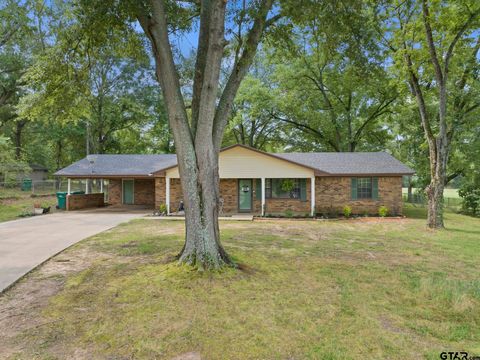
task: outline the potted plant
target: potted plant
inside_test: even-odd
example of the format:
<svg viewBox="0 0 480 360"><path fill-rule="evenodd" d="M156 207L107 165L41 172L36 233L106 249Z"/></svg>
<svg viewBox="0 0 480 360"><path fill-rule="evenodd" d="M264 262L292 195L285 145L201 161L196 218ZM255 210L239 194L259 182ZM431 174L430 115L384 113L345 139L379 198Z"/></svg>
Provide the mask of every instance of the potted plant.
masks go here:
<svg viewBox="0 0 480 360"><path fill-rule="evenodd" d="M167 214L167 208L166 204L163 203L159 205L158 209L154 211L154 215L157 216L166 216Z"/></svg>
<svg viewBox="0 0 480 360"><path fill-rule="evenodd" d="M35 202L33 205L34 209L34 213L35 215L39 215L43 214L44 210L42 207L42 206L39 202Z"/></svg>
<svg viewBox="0 0 480 360"><path fill-rule="evenodd" d="M41 205L42 211L43 209L43 214L46 214L50 212L51 207L48 203L44 203Z"/></svg>

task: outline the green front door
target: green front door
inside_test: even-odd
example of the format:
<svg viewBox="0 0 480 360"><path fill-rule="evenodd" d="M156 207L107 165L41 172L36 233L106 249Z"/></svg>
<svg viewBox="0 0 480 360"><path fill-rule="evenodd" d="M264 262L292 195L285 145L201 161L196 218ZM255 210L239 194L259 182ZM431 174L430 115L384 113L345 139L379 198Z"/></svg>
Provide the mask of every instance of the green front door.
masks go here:
<svg viewBox="0 0 480 360"><path fill-rule="evenodd" d="M134 195L133 197L134 189L134 180L123 180L123 204L133 204L134 202Z"/></svg>
<svg viewBox="0 0 480 360"><path fill-rule="evenodd" d="M252 180L250 179L239 179L238 183L239 201L239 211L242 212L250 212L252 209Z"/></svg>

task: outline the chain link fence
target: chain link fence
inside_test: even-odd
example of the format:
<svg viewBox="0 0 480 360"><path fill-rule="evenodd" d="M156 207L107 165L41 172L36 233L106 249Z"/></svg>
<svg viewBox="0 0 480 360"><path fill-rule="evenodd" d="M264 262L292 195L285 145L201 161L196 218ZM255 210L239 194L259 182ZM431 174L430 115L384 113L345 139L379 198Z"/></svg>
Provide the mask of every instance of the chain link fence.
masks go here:
<svg viewBox="0 0 480 360"><path fill-rule="evenodd" d="M39 196L52 196L56 194L56 192L68 192L68 179L37 180L23 179L25 180L18 181L0 182L0 199L4 199L10 197L14 198L22 195ZM88 193L100 193L102 188L100 180L73 179L72 178L70 192L86 191L88 185ZM103 192L107 192L108 181L103 180Z"/></svg>
<svg viewBox="0 0 480 360"><path fill-rule="evenodd" d="M414 192L416 193L412 193L410 199L409 198L407 194L403 194L403 200L405 203L409 203L422 206L426 206L428 204L428 200L425 194L418 192ZM462 203L462 199L458 198L444 197L444 206L448 208L450 208L454 210L459 210L457 209L461 208Z"/></svg>

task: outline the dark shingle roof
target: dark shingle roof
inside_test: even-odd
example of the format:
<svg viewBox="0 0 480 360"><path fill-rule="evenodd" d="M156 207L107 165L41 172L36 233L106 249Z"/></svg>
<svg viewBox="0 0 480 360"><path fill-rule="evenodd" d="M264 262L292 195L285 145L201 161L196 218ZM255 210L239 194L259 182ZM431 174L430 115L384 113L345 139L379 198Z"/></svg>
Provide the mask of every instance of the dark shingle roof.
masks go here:
<svg viewBox="0 0 480 360"><path fill-rule="evenodd" d="M341 153L333 152L323 152L321 153L276 153L275 155L284 159L308 166L330 174L340 175L387 174L409 175L415 172L388 153L382 152L357 152L349 153L345 152Z"/></svg>
<svg viewBox="0 0 480 360"><path fill-rule="evenodd" d="M415 172L386 152L364 152L346 153L324 152L322 153L276 153L271 155L333 175L373 175L377 174L390 175L409 175ZM86 157L55 173L58 176L100 176L104 175L119 176L148 176L154 173L177 165L177 159L175 154L160 154L158 155L91 155L95 159L92 166Z"/></svg>
<svg viewBox="0 0 480 360"><path fill-rule="evenodd" d="M29 165L29 166L32 170L37 171L49 171L47 170L49 169L44 166L38 164L32 163L30 164Z"/></svg>
<svg viewBox="0 0 480 360"><path fill-rule="evenodd" d="M141 155L90 155L95 159L92 166L87 158L78 161L56 172L55 175L61 176L114 175L138 175L147 176L156 171L172 166L177 165L176 154Z"/></svg>

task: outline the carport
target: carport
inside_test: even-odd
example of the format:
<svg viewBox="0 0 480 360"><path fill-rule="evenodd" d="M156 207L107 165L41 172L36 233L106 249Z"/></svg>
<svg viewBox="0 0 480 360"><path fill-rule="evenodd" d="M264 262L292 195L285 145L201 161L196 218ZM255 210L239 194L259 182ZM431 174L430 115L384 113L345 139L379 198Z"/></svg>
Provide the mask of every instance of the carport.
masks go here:
<svg viewBox="0 0 480 360"><path fill-rule="evenodd" d="M109 205L122 206L140 206L150 209L154 209L156 193L154 174L157 170L176 163L176 155L172 154L148 155L103 155L90 155L57 172L55 176L67 177L67 210L75 210ZM82 180L82 189L74 188L73 184L75 180ZM75 190L84 190L86 194L71 194Z"/></svg>

